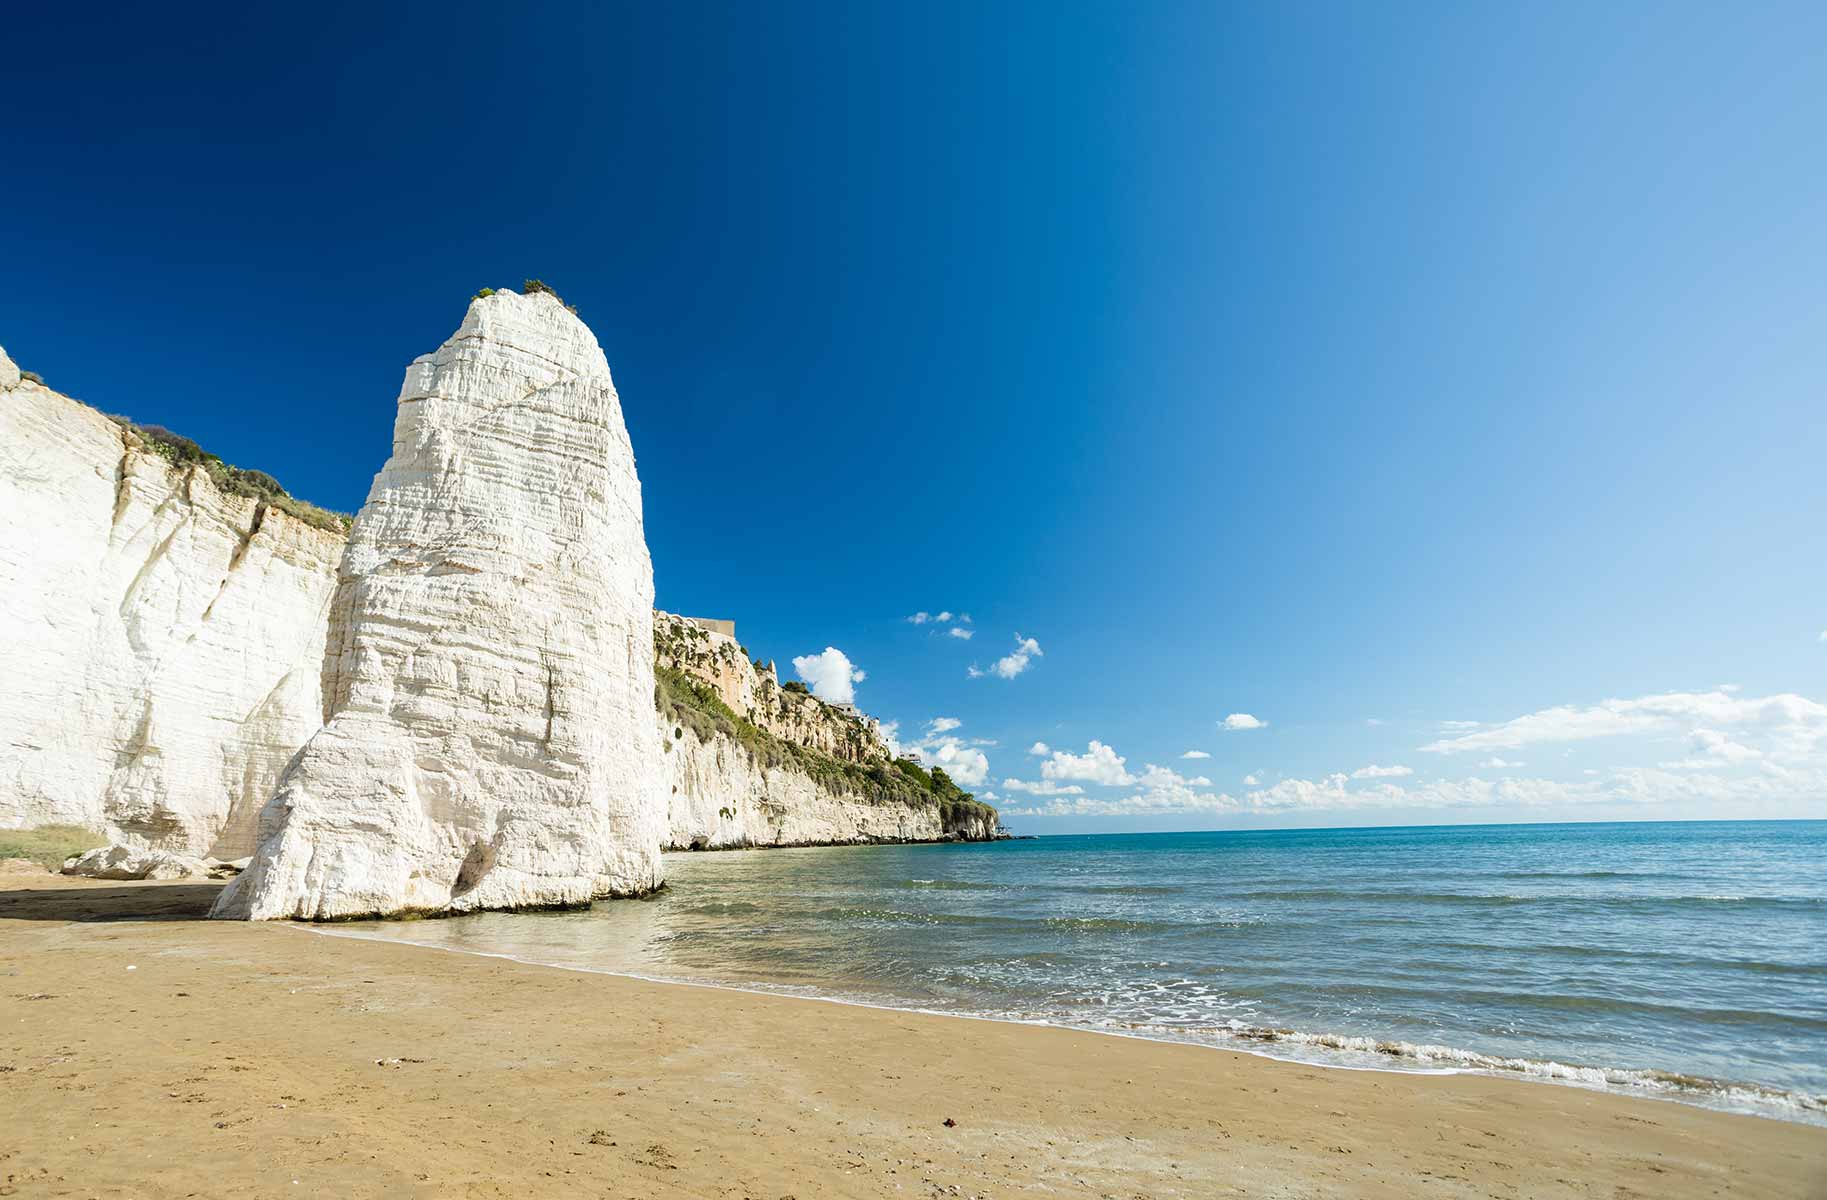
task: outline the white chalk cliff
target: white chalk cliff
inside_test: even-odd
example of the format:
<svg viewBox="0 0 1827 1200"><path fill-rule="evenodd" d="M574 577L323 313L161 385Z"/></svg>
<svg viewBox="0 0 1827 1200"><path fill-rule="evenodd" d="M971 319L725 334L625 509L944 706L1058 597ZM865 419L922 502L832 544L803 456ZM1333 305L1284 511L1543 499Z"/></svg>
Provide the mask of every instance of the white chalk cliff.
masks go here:
<svg viewBox="0 0 1827 1200"><path fill-rule="evenodd" d="M399 398L393 452L354 523L332 606L323 676L325 722L288 767L260 817L253 862L220 899L215 916L312 918L580 904L601 896L641 894L660 884L666 807L653 705L652 578L633 454L607 364L593 334L552 295L498 293L473 302L459 331L434 353L411 363Z"/></svg>
<svg viewBox="0 0 1827 1200"><path fill-rule="evenodd" d="M289 758L322 721L319 682L326 621L343 534L310 526L261 500L224 493L201 464L175 465L129 429L21 374L0 351L0 700L0 828L72 823L95 829L113 841L198 856L240 857L251 840L253 822Z"/></svg>
<svg viewBox="0 0 1827 1200"><path fill-rule="evenodd" d="M254 853L257 821L293 757L329 718L338 727L300 761L262 835L274 856L232 900L238 913L318 915L554 903L648 889L660 879L654 850L995 837L995 815L898 768L874 720L785 686L729 637L664 613L647 614L652 595L631 455L600 348L551 296L494 296L474 308L456 339L408 371L393 448L352 547L334 518L239 493L234 470L181 453L21 374L0 351L0 678L0 828L82 824L116 847L233 861ZM688 718L652 687L656 662L709 687ZM592 583L577 573L591 561L609 564ZM601 861L583 844L608 839Z"/></svg>

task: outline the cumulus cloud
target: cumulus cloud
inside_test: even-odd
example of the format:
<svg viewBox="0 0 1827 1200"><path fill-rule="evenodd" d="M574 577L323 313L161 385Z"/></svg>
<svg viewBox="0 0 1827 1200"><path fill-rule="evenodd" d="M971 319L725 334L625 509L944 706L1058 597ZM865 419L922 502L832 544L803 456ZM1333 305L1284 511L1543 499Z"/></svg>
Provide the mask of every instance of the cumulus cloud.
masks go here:
<svg viewBox="0 0 1827 1200"><path fill-rule="evenodd" d="M1036 756L1048 756L1051 752L1051 748L1043 741L1035 741L1028 750L1028 754Z"/></svg>
<svg viewBox="0 0 1827 1200"><path fill-rule="evenodd" d="M821 654L795 657L792 661L796 672L818 698L834 704L855 704L854 684L867 679L866 672L854 666L841 650L828 646Z"/></svg>
<svg viewBox="0 0 1827 1200"><path fill-rule="evenodd" d="M1229 731L1241 731L1259 729L1267 726L1267 722L1247 713L1231 713L1218 723L1222 729Z"/></svg>
<svg viewBox="0 0 1827 1200"><path fill-rule="evenodd" d="M1352 772L1351 779L1358 780L1384 778L1406 777L1413 774L1413 770L1407 766L1395 765L1386 767L1372 764Z"/></svg>
<svg viewBox="0 0 1827 1200"><path fill-rule="evenodd" d="M954 614L948 610L932 613L922 610L904 619L909 623L920 625L931 623L944 624L953 620ZM966 615L959 619L968 622L970 618Z"/></svg>
<svg viewBox="0 0 1827 1200"><path fill-rule="evenodd" d="M1570 742L1621 736L1681 734L1696 739L1705 731L1733 730L1740 740L1763 741L1763 750L1785 757L1810 757L1827 736L1827 706L1792 693L1750 698L1717 689L1706 693L1668 693L1629 699L1611 699L1586 707L1567 705L1539 710L1492 726L1436 740L1419 748L1425 752L1447 754L1509 750L1531 745Z"/></svg>
<svg viewBox="0 0 1827 1200"><path fill-rule="evenodd" d="M1184 760L1189 760L1208 759L1212 756L1207 752L1195 749L1188 749L1180 757Z"/></svg>
<svg viewBox="0 0 1827 1200"><path fill-rule="evenodd" d="M911 755L927 766L941 768L960 787L973 788L987 782L990 772L989 762L979 745L994 745L993 741L985 739L964 740L952 733L963 724L955 717L936 717L926 723L924 736L916 742L893 746L894 753Z"/></svg>
<svg viewBox="0 0 1827 1200"><path fill-rule="evenodd" d="M1494 756L1486 760L1481 761L1479 765L1481 769L1516 769L1526 765L1521 762L1507 761L1499 757Z"/></svg>
<svg viewBox="0 0 1827 1200"><path fill-rule="evenodd" d="M986 669L973 664L968 668L968 674L972 679L990 675L1011 680L1028 669L1032 658L1044 655L1038 642L1032 638L1026 638L1015 633L1016 650L997 660Z"/></svg>
<svg viewBox="0 0 1827 1200"><path fill-rule="evenodd" d="M1246 775L1243 779L1243 785L1250 787L1255 787L1260 785L1260 781L1256 773Z"/></svg>
<svg viewBox="0 0 1827 1200"><path fill-rule="evenodd" d="M1127 786L1135 781L1124 766L1126 760L1111 747L1094 739L1089 744L1086 754L1078 755L1055 749L1041 768L1043 778L1055 781L1074 781L1094 783L1106 786Z"/></svg>
<svg viewBox="0 0 1827 1200"><path fill-rule="evenodd" d="M957 639L968 640L974 637L974 630L960 626L953 626L948 631L949 636Z"/></svg>
<svg viewBox="0 0 1827 1200"><path fill-rule="evenodd" d="M930 740L919 747L919 756L927 766L941 768L961 787L970 788L978 786L987 781L990 769L987 757L982 751L954 738L943 737Z"/></svg>
<svg viewBox="0 0 1827 1200"><path fill-rule="evenodd" d="M1195 790L1210 786L1210 780L1203 777L1186 778L1169 769L1149 764L1140 775L1125 778L1138 789L1129 795L1090 797L1075 785L1060 787L1043 783L1013 790L1025 790L1034 795L1053 797L1048 803L1014 811L1011 815L1034 816L1125 816L1222 811L1237 804L1228 796Z"/></svg>
<svg viewBox="0 0 1827 1200"><path fill-rule="evenodd" d="M1006 791L1024 793L1040 796L1053 796L1080 795L1084 794L1084 787L1077 785L1064 785L1050 781L1025 781L1015 778L1008 778L1003 780L1002 786Z"/></svg>
<svg viewBox="0 0 1827 1200"><path fill-rule="evenodd" d="M1722 732L1708 729L1695 729L1689 738L1690 754L1688 758L1660 763L1661 768L1676 770L1700 770L1747 763L1762 759L1764 755L1761 751L1734 741Z"/></svg>
<svg viewBox="0 0 1827 1200"><path fill-rule="evenodd" d="M960 738L953 731L964 724L954 716L936 716L926 723L926 731L918 742L903 743L889 742L894 754L909 754L929 767L939 767L960 787L974 787L987 783L990 776L990 759L978 747L997 744L989 738Z"/></svg>
<svg viewBox="0 0 1827 1200"><path fill-rule="evenodd" d="M1170 769L1148 763L1136 782L1144 788L1177 787L1210 787L1212 780L1203 776L1186 777Z"/></svg>

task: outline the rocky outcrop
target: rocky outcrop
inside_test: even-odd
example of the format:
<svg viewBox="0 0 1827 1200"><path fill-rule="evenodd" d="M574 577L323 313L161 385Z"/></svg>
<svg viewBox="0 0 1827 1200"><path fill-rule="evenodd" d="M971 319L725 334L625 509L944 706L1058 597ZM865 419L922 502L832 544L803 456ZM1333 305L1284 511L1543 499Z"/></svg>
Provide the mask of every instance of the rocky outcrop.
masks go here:
<svg viewBox="0 0 1827 1200"><path fill-rule="evenodd" d="M327 614L344 539L339 532L315 528L260 499L225 493L202 463L175 464L131 430L25 376L0 352L0 681L0 828L72 823L103 831L112 841L194 855L246 853L255 818L287 761L322 720L319 679Z"/></svg>
<svg viewBox="0 0 1827 1200"><path fill-rule="evenodd" d="M996 839L1002 834L994 811L980 805L947 806L934 797L911 803L886 798L866 785L852 786L821 780L790 762L770 765L737 740L719 735L703 738L689 726L668 725L665 761L670 792L668 847L680 850Z"/></svg>
<svg viewBox="0 0 1827 1200"><path fill-rule="evenodd" d="M169 880L206 877L211 871L211 865L196 857L160 850L118 845L93 849L64 862L61 874L108 880Z"/></svg>
<svg viewBox="0 0 1827 1200"><path fill-rule="evenodd" d="M655 658L661 685L658 703L669 798L668 849L693 849L992 839L1003 836L996 813L910 761L897 761L878 724L850 707L828 704L802 690L783 688L772 666L752 661L734 637L670 613L655 613Z"/></svg>
<svg viewBox="0 0 1827 1200"><path fill-rule="evenodd" d="M821 702L802 688L791 689L782 685L772 663L753 662L733 636L700 627L690 619L665 612L655 612L655 666L678 669L710 685L729 709L768 734L848 762L865 763L890 760L891 751L876 721L852 709Z"/></svg>
<svg viewBox="0 0 1827 1200"><path fill-rule="evenodd" d="M652 579L633 455L604 354L587 328L549 293L496 294L473 301L460 330L438 350L409 366L399 400L392 454L356 519L332 604L323 676L326 720L287 769L260 817L254 861L218 902L217 916L310 918L583 904L595 897L638 894L659 885L666 814L653 705Z"/></svg>

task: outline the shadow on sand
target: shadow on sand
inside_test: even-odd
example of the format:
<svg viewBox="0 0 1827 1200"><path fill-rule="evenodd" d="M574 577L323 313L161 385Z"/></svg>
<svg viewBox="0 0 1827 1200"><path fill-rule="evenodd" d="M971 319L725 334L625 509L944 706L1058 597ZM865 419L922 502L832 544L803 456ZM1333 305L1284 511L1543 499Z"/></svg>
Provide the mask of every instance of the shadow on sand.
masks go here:
<svg viewBox="0 0 1827 1200"><path fill-rule="evenodd" d="M176 882L172 883L126 883L115 885L100 883L88 886L0 887L0 920L82 921L203 920L223 886L221 882Z"/></svg>

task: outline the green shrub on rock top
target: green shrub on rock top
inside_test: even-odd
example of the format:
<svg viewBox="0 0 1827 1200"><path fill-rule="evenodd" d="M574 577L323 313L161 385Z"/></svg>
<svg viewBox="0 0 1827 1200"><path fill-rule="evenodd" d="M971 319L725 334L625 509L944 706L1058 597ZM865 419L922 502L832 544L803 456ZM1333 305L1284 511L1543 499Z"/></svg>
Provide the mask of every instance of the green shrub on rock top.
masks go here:
<svg viewBox="0 0 1827 1200"><path fill-rule="evenodd" d="M352 525L353 517L325 509L290 495L274 476L256 469L242 469L226 463L218 456L205 450L193 440L157 424L139 424L119 414L107 414L107 418L138 439L141 447L164 458L177 468L201 467L219 491L225 494L260 501L316 528L335 533L346 533Z"/></svg>

